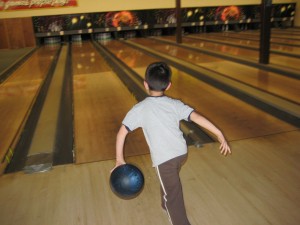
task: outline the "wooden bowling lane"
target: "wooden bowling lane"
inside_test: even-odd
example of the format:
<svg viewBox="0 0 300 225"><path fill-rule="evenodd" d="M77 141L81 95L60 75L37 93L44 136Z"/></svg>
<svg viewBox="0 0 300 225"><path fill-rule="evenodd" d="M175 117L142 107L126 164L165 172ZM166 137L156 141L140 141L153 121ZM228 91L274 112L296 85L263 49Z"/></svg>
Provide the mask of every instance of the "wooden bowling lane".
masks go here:
<svg viewBox="0 0 300 225"><path fill-rule="evenodd" d="M289 28L283 29L273 28L271 31L272 34L285 34L292 35L296 35L300 36L300 31L299 29Z"/></svg>
<svg viewBox="0 0 300 225"><path fill-rule="evenodd" d="M252 31L247 30L249 31L233 32L223 32L218 34L222 34L222 36L230 36L237 37L254 38L259 38L260 34L260 30L250 30ZM276 33L272 33L272 30L271 32L271 38L286 39L294 40L299 41L300 41L300 37L296 34L288 34L282 33L280 34Z"/></svg>
<svg viewBox="0 0 300 225"><path fill-rule="evenodd" d="M199 53L183 48L173 45L166 45L166 44L153 39L136 39L135 42L140 44L149 46L156 50L173 56L198 65L204 68L217 72L222 75L246 84L272 94L276 95L293 102L300 103L300 80L288 77L282 76L278 74L261 70L256 68L244 65L230 61Z"/></svg>
<svg viewBox="0 0 300 225"><path fill-rule="evenodd" d="M276 33L272 32L272 29L271 32L271 36L272 38L285 39L296 40L300 41L300 35L296 33L293 33L293 34L282 32L284 33ZM240 34L245 35L250 35L259 37L260 35L260 34L259 30L254 30L256 31L248 31L240 32Z"/></svg>
<svg viewBox="0 0 300 225"><path fill-rule="evenodd" d="M190 34L185 36L185 37L196 38L203 41L208 40L218 41L223 42L230 43L243 46L249 46L249 47L258 45L258 40L254 39L245 39L235 38L224 36L219 35L216 33L217 34L211 33L207 33L209 34Z"/></svg>
<svg viewBox="0 0 300 225"><path fill-rule="evenodd" d="M0 162L2 163L8 151L13 152L17 142L35 99L51 65L60 46L45 46L40 48L25 62L7 79L0 85L0 118L2 118L0 122ZM11 153L8 153L8 158L5 160L9 160Z"/></svg>
<svg viewBox="0 0 300 225"><path fill-rule="evenodd" d="M230 157L219 156L218 143L207 144L200 150L194 147L189 147L189 156L180 173L187 212L191 225L255 225L298 225L300 220L300 197L299 186L300 177L299 172L300 168L299 159L300 131L290 132L231 142L233 153ZM160 206L159 182L152 166L149 154L141 156L129 157L128 162L133 163L141 168L145 178L145 188L137 198L125 201L115 196L110 189L109 178L110 171L114 164L114 160L76 165L68 165L56 166L51 172L32 174L16 173L3 175L0 179L0 201L3 206L0 211L0 225L39 225L43 224L60 225L165 225L170 224L165 213Z"/></svg>
<svg viewBox="0 0 300 225"><path fill-rule="evenodd" d="M228 41L235 42L239 40L243 40L255 42L259 42L260 37L259 36L259 31L249 31L247 32L245 31L237 33L235 32L211 33L209 33L201 34L201 36L220 39L223 40L221 39ZM299 47L300 45L300 40L298 40L290 38L291 39L285 38L281 38L271 34L271 39L270 39L272 47L272 42L274 44L294 46L295 47ZM256 35L249 35L253 33ZM292 37L294 36L289 36Z"/></svg>
<svg viewBox="0 0 300 225"><path fill-rule="evenodd" d="M224 44L212 43L208 41L198 40L186 38L183 38L183 42L184 44L188 44L194 47L206 49L211 51L220 52L220 53L225 54L242 57L243 58L250 59L258 62L259 60L259 51L257 50L246 49L238 47L231 46ZM300 58L291 57L280 55L274 54L270 54L270 63L276 65L285 67L298 71L298 68L300 64ZM174 36L165 36L160 38L170 40L176 41Z"/></svg>
<svg viewBox="0 0 300 225"><path fill-rule="evenodd" d="M95 161L111 159L115 158L115 138L122 121L127 112L136 103L135 99L104 60L99 54L90 42L84 42L81 44L73 44L72 49L73 82L74 100L75 159L76 163L83 163ZM146 144L141 130L137 130L134 135L129 135L127 140L126 149L126 156L148 153L148 148Z"/></svg>
<svg viewBox="0 0 300 225"><path fill-rule="evenodd" d="M35 48L31 47L26 47L28 48L14 49L0 49L0 80L2 80L2 75L9 71L13 68L21 63L31 52L35 51Z"/></svg>
<svg viewBox="0 0 300 225"><path fill-rule="evenodd" d="M181 99L192 106L197 110L216 124L223 130L229 140L236 140L253 137L267 135L274 133L288 131L296 129L295 127L290 125L247 104L241 100L236 98L198 80L190 76L184 72L172 67L173 73L172 88L165 94ZM142 77L144 77L146 67L151 63L159 60L148 55L138 50L128 46L124 43L116 41L110 41L105 44L106 47L121 60L133 69ZM148 43L144 42L144 45L149 47L155 49L155 44Z"/></svg>
<svg viewBox="0 0 300 225"><path fill-rule="evenodd" d="M201 39L205 41L206 40L212 40L222 42L238 45L251 47L254 48L258 48L259 46L259 37L248 38L247 36L241 36L243 37L235 36L225 36L221 35L218 33L210 33L206 34L190 34L185 37L191 37ZM285 39L271 38L271 49L274 50L279 50L287 52L293 52L294 47L298 47L296 49L297 51L300 46L300 41Z"/></svg>

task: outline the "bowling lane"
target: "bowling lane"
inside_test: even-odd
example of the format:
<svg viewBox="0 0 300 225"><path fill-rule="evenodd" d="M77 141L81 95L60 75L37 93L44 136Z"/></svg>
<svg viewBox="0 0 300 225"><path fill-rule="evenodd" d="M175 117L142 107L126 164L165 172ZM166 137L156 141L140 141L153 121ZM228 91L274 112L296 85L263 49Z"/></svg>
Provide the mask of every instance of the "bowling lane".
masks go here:
<svg viewBox="0 0 300 225"><path fill-rule="evenodd" d="M136 103L135 99L114 73L90 42L84 42L81 44L73 44L72 49L73 82L74 98L74 113L75 147L75 155L76 163L83 163L102 160L111 159L115 158L115 140L117 132L121 124L123 118L129 109ZM138 130L135 135L129 135L126 147L126 156L144 154L148 153L148 148L146 144L141 130Z"/></svg>
<svg viewBox="0 0 300 225"><path fill-rule="evenodd" d="M183 48L173 45L168 45L164 43L157 41L153 39L141 39L141 38L134 41L140 44L149 46L153 49L167 54L172 56L198 65L204 68L217 72L222 75L254 87L297 103L300 103L300 81L296 79L279 75L275 73L265 71L248 66L222 59L200 53L196 52Z"/></svg>
<svg viewBox="0 0 300 225"><path fill-rule="evenodd" d="M271 30L271 36L276 38L287 39L299 39L300 41L300 34L298 33L291 33L284 31L279 33L273 30ZM248 35L259 37L260 33L260 30L247 30L245 31L239 32L237 33ZM232 32L227 32L230 33Z"/></svg>
<svg viewBox="0 0 300 225"><path fill-rule="evenodd" d="M211 34L191 34L185 37L191 37L200 39L205 40L211 40L218 41L225 44L227 43L232 44L250 47L255 48L259 48L259 38L253 38L249 39L244 37L240 38L238 37L234 38L232 37L224 36L217 34L213 35L215 34L209 33ZM272 41L271 42L271 49L274 50L290 53L299 53L300 43L300 41L286 40L287 39L276 41L279 39ZM294 45L296 46L291 46Z"/></svg>
<svg viewBox="0 0 300 225"><path fill-rule="evenodd" d="M28 48L14 49L0 49L0 76L1 78L1 74L8 70L11 67L16 63L23 59L24 57L32 51L34 51L34 48L32 47L26 47Z"/></svg>
<svg viewBox="0 0 300 225"><path fill-rule="evenodd" d="M2 161L6 153L9 148L14 148L13 144L15 144L22 130L22 128L29 114L36 97L43 82L59 48L59 46L44 46L35 51L29 59L28 59L0 85L0 118L2 118L0 122L0 160Z"/></svg>
<svg viewBox="0 0 300 225"><path fill-rule="evenodd" d="M273 33L271 34L282 34L295 35L300 36L300 31L299 29L289 28L283 29L273 28L271 32Z"/></svg>
<svg viewBox="0 0 300 225"><path fill-rule="evenodd" d="M224 32L224 36L229 36L234 35L248 37L256 37L256 38L260 36L260 30L246 30L248 31L234 32L230 32L232 31L226 32ZM300 41L300 38L298 34L279 33L273 33L271 30L271 36L272 38L287 39L296 40Z"/></svg>
<svg viewBox="0 0 300 225"><path fill-rule="evenodd" d="M230 46L225 44L212 43L208 41L204 41L200 40L185 38L183 36L183 44L187 44L200 49L202 48L205 49L212 51L219 52L223 54L227 54L257 61L258 63L259 59L259 51ZM275 54L270 54L270 63L272 64L281 66L289 68L295 70L299 71L298 70L300 63L300 58L289 57ZM175 37L173 36L164 36L159 38L169 40L175 41Z"/></svg>
<svg viewBox="0 0 300 225"><path fill-rule="evenodd" d="M172 81L172 87L166 94L172 97L178 98L182 100L193 107L202 114L208 118L224 131L229 141L253 137L262 136L270 134L297 129L295 127L288 124L249 105L240 100L188 75L184 72L172 67L173 74ZM116 41L105 42L104 45L121 60L137 72L142 77L144 77L146 67L151 63L158 60L138 50L128 46L124 43ZM154 44L145 43L146 47L155 48Z"/></svg>
<svg viewBox="0 0 300 225"><path fill-rule="evenodd" d="M238 33L234 32L212 33L208 33L202 34L199 36L204 36L212 38L221 38L221 40L224 40L234 42L238 40L244 40L256 42L259 42L260 37L259 36L259 32L255 31L251 31L247 32L243 31ZM272 34L271 35L271 40L270 38L271 43L275 44L288 45L294 45L298 47L300 46L300 40L291 39L285 38L281 38ZM286 51L288 52L293 50L291 50L287 49ZM250 35L255 32L256 32L255 35ZM289 36L292 37L294 36Z"/></svg>
<svg viewBox="0 0 300 225"><path fill-rule="evenodd" d="M287 33L275 33L271 31L271 36L272 38L287 39L296 40L300 41L300 36L298 34L294 33L293 34ZM260 32L257 30L255 31L248 31L240 32L240 34L249 35L255 36L258 37L260 36Z"/></svg>

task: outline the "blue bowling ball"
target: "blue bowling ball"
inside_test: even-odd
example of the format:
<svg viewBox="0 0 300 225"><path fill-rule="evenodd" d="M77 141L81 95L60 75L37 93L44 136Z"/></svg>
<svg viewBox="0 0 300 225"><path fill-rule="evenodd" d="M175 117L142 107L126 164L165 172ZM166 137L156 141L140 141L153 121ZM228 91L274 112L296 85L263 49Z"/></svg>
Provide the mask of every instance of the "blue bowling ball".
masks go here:
<svg viewBox="0 0 300 225"><path fill-rule="evenodd" d="M144 177L140 169L135 166L131 164L125 164L120 166L119 166L113 170L110 176L110 186L112 191L119 197L123 199L131 199L137 197L142 190L142 189L144 185Z"/></svg>

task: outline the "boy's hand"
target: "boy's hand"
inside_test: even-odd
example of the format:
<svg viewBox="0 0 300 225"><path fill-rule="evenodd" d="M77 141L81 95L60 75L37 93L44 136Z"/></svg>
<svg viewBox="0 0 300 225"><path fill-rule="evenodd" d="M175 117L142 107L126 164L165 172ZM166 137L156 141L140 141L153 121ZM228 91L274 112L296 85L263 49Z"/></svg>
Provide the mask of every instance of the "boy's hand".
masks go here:
<svg viewBox="0 0 300 225"><path fill-rule="evenodd" d="M109 172L112 173L112 171L118 167L119 166L126 164L126 162L124 161L116 161L116 163L115 167Z"/></svg>
<svg viewBox="0 0 300 225"><path fill-rule="evenodd" d="M228 153L231 154L231 151L229 146L227 142L223 136L219 137L218 139L221 145L220 146L220 151L221 149L220 153L226 156Z"/></svg>

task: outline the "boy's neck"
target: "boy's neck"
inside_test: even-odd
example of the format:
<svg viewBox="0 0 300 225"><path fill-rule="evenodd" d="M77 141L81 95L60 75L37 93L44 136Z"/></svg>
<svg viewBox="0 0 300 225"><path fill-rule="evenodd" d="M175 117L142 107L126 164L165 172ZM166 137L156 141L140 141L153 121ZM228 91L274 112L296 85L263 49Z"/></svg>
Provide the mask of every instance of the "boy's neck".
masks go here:
<svg viewBox="0 0 300 225"><path fill-rule="evenodd" d="M164 95L164 91L154 91L150 90L149 93L150 96L155 97L163 96Z"/></svg>

